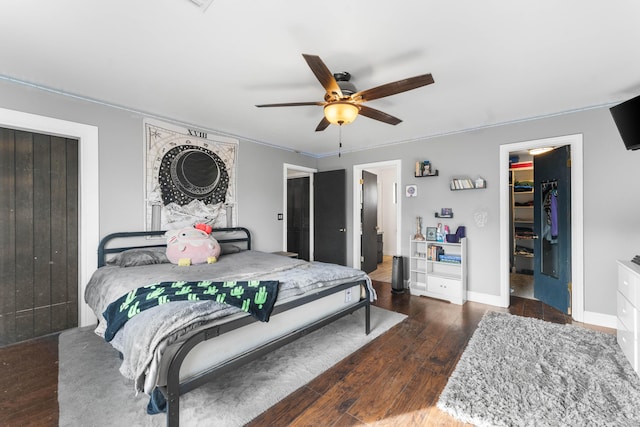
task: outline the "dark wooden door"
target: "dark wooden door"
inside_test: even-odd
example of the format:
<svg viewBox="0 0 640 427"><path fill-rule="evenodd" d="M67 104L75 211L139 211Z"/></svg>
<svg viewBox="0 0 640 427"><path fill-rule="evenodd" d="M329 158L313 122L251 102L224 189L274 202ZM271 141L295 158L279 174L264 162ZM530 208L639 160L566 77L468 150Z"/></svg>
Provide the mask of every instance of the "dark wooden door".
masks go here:
<svg viewBox="0 0 640 427"><path fill-rule="evenodd" d="M538 237L535 241L534 252L534 297L566 314L570 314L571 292L571 256L572 252L571 237L571 190L570 167L570 145L557 148L550 152L534 156L534 228Z"/></svg>
<svg viewBox="0 0 640 427"><path fill-rule="evenodd" d="M366 171L362 171L362 181L363 201L361 213L361 222L362 226L361 241L361 268L364 272L369 273L377 269L377 206L378 202L377 187L377 175Z"/></svg>
<svg viewBox="0 0 640 427"><path fill-rule="evenodd" d="M0 129L0 340L1 346L77 326L78 298L78 141L64 138L8 129Z"/></svg>
<svg viewBox="0 0 640 427"><path fill-rule="evenodd" d="M310 192L310 177L301 177L287 179L287 251L297 253L299 259L310 260Z"/></svg>
<svg viewBox="0 0 640 427"><path fill-rule="evenodd" d="M335 170L334 171L318 172L314 174L314 260L333 263L342 265L346 265L346 170Z"/></svg>

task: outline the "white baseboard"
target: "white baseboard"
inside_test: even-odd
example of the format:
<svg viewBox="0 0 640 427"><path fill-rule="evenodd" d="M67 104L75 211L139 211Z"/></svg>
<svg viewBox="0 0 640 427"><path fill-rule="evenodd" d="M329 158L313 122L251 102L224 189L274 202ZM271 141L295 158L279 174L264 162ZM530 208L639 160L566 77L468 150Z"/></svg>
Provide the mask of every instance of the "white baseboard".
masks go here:
<svg viewBox="0 0 640 427"><path fill-rule="evenodd" d="M502 303L502 298L499 296L469 291L467 293L467 300L470 301L490 305L498 307L505 307Z"/></svg>
<svg viewBox="0 0 640 427"><path fill-rule="evenodd" d="M617 327L617 317L614 315L610 315L594 312L584 311L582 323L616 329ZM505 307L502 303L502 298L498 296L475 292L467 291L467 300L469 301L500 307Z"/></svg>
<svg viewBox="0 0 640 427"><path fill-rule="evenodd" d="M594 312L585 311L584 316L583 323L605 327L615 329L617 328L617 317L614 315L610 315Z"/></svg>

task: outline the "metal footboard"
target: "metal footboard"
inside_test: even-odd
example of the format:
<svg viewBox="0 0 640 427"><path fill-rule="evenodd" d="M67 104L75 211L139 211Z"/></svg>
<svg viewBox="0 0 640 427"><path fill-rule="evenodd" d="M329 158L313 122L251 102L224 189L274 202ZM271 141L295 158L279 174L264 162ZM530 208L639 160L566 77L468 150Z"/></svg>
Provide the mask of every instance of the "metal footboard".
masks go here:
<svg viewBox="0 0 640 427"><path fill-rule="evenodd" d="M355 304L273 340L255 349L220 364L193 378L181 383L179 378L181 365L189 353L197 344L258 321L251 316L247 316L200 331L183 342L179 349L174 353L168 369L167 380L167 385L159 388L167 400L167 426L174 427L179 427L180 396L210 381L224 373L237 368L293 341L335 321L364 307L365 311L365 334L370 334L370 291L365 281L359 281L366 294ZM272 316L303 305L314 300L348 289L359 282L347 283L326 289L287 303L274 307Z"/></svg>

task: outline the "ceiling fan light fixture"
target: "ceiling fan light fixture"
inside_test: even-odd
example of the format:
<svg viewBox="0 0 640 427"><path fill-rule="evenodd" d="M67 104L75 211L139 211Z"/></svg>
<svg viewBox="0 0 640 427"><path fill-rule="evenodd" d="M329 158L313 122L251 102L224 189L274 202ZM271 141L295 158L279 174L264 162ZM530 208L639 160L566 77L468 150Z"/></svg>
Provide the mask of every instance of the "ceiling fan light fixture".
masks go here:
<svg viewBox="0 0 640 427"><path fill-rule="evenodd" d="M346 101L337 101L326 104L324 107L324 113L325 117L330 123L340 125L348 124L352 122L357 118L360 109L356 104Z"/></svg>

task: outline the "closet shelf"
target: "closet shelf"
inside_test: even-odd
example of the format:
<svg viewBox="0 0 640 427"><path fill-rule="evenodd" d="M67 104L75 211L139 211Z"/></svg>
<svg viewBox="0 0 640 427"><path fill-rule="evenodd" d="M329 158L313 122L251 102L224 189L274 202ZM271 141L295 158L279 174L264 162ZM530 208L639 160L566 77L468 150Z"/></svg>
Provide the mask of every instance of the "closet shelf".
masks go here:
<svg viewBox="0 0 640 427"><path fill-rule="evenodd" d="M537 237L533 234L534 216L535 211L533 198L535 194L534 173L532 162L527 161L510 165L510 173L509 177L511 196L510 195L511 215L511 265L512 271L519 273L524 273L533 270L535 244ZM531 231L524 231L526 229Z"/></svg>

